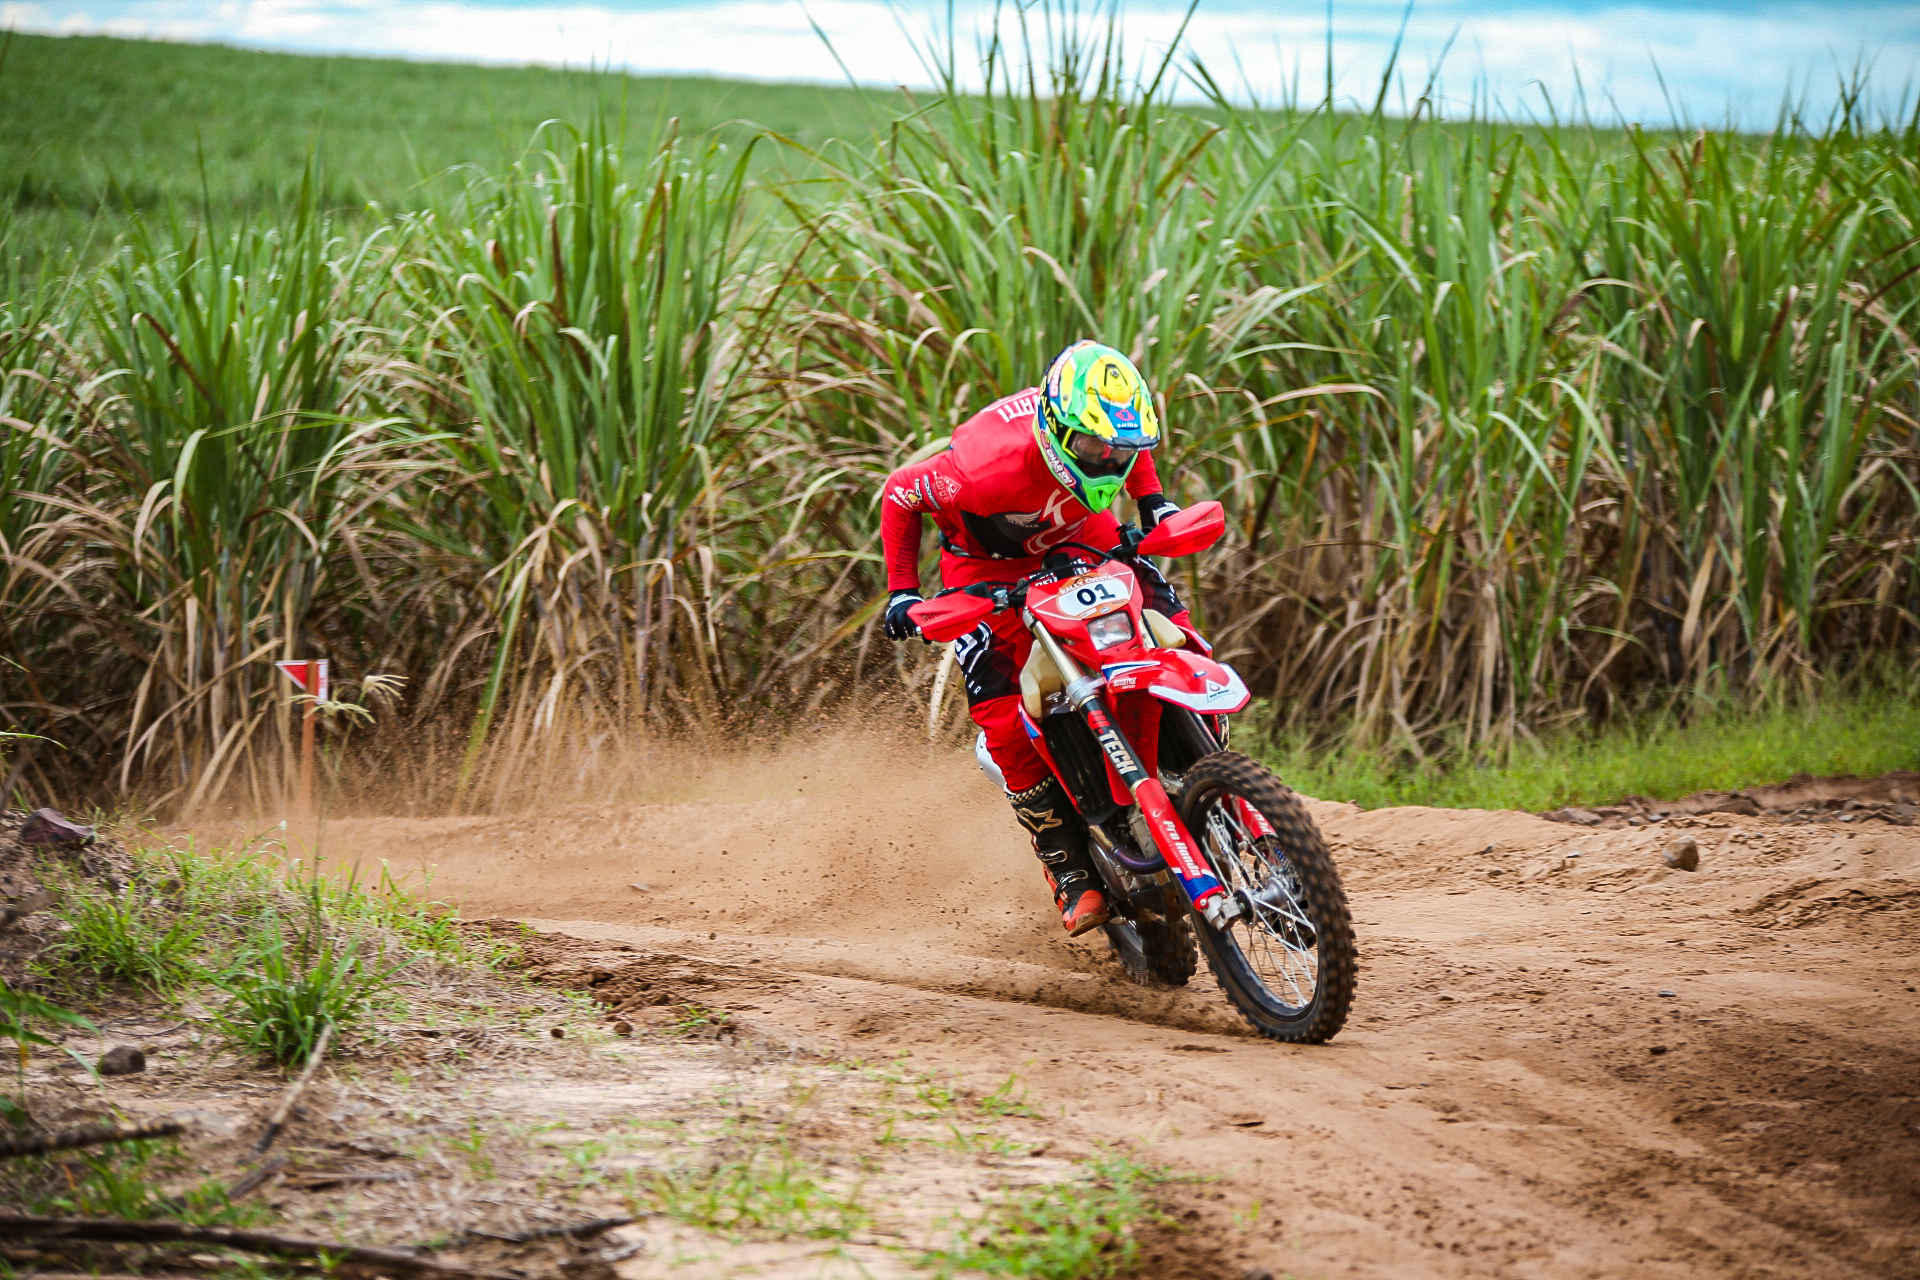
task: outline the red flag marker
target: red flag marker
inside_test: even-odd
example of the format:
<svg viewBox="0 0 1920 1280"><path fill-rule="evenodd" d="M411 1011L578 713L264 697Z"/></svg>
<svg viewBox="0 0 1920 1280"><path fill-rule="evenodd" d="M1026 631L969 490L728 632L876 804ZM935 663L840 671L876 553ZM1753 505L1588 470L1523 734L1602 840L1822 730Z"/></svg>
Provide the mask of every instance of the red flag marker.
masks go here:
<svg viewBox="0 0 1920 1280"><path fill-rule="evenodd" d="M302 726L302 744L300 774L300 817L310 818L314 815L312 780L316 713L319 705L329 700L329 660L295 660L291 661L276 661L275 666L315 700L305 705Z"/></svg>
<svg viewBox="0 0 1920 1280"><path fill-rule="evenodd" d="M314 697L317 702L328 702L330 660L303 660L298 661L276 661L275 666L301 687L302 691Z"/></svg>

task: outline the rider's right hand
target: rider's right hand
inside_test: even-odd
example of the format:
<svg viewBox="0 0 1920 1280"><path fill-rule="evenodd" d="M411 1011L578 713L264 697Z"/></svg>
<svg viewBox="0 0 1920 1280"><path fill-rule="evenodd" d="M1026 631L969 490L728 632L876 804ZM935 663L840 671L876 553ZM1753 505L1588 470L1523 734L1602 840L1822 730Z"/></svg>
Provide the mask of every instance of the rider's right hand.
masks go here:
<svg viewBox="0 0 1920 1280"><path fill-rule="evenodd" d="M923 598L918 591L907 589L892 591L883 622L883 632L890 640L903 641L921 636L920 629L910 616L909 611L913 605L923 602Z"/></svg>

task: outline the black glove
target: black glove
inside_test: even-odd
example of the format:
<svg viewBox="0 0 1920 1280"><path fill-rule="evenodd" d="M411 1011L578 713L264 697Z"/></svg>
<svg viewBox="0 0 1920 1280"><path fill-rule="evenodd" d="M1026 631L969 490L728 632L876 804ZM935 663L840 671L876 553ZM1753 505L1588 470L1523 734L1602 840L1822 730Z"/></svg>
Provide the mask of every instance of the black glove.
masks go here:
<svg viewBox="0 0 1920 1280"><path fill-rule="evenodd" d="M1182 509L1160 492L1141 496L1136 500L1142 532L1151 532L1164 518Z"/></svg>
<svg viewBox="0 0 1920 1280"><path fill-rule="evenodd" d="M923 598L918 591L907 589L893 591L884 615L883 632L890 640L903 641L921 636L919 628L908 614L913 605L923 602Z"/></svg>

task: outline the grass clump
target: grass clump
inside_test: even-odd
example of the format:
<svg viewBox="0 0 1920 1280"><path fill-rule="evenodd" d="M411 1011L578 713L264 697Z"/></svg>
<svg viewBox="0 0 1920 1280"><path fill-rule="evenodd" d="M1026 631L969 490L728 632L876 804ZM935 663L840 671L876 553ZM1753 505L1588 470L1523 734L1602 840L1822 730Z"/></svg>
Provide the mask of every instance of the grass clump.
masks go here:
<svg viewBox="0 0 1920 1280"><path fill-rule="evenodd" d="M164 996L177 992L196 976L204 926L191 906L165 900L145 877L136 877L118 894L92 893L71 885L64 891L61 915L70 927L55 947L48 967L69 979L84 976L108 983L122 983Z"/></svg>
<svg viewBox="0 0 1920 1280"><path fill-rule="evenodd" d="M422 961L485 969L497 968L515 952L511 945L468 942L447 906L407 887L383 868L376 881L364 884L355 872L332 875L298 859L280 859L252 844L238 850L202 849L189 845L135 850L125 886L116 893L69 875L56 880L57 911L70 927L36 965L37 978L73 1003L96 1004L135 994L175 1002L201 992L220 1000L213 1023L230 1047L287 1067L305 1062L326 1026L333 1026L336 1047L364 1026L382 1004L395 998L394 983L405 969Z"/></svg>
<svg viewBox="0 0 1920 1280"><path fill-rule="evenodd" d="M125 1143L95 1151L65 1155L27 1158L0 1164L0 1202L19 1205L30 1214L127 1220L167 1219L201 1225L250 1225L266 1216L262 1209L232 1203L219 1179L192 1179L193 1171L176 1140L163 1139Z"/></svg>
<svg viewBox="0 0 1920 1280"><path fill-rule="evenodd" d="M1516 744L1505 760L1444 767L1362 750L1319 753L1289 743L1263 753L1289 784L1308 794L1374 808L1407 805L1540 811L1565 805L1602 805L1633 795L1670 800L1703 790L1732 790L1784 781L1795 774L1875 776L1892 770L1920 768L1920 705L1909 692L1889 690L1830 697L1813 703L1776 702L1758 709L1724 706L1684 721L1666 713L1589 734L1567 731Z"/></svg>
<svg viewBox="0 0 1920 1280"><path fill-rule="evenodd" d="M364 1022L402 964L381 967L368 961L360 938L340 939L327 935L318 916L291 936L277 913L267 913L246 946L237 954L231 971L214 979L229 1001L214 1017L223 1034L238 1048L289 1068L307 1061L328 1025L340 1036Z"/></svg>
<svg viewBox="0 0 1920 1280"><path fill-rule="evenodd" d="M1100 1280L1130 1271L1138 1259L1138 1231L1168 1222L1153 1189L1173 1179L1166 1170L1140 1164L1126 1155L1109 1153L1090 1162L1086 1179L1009 1192L989 1204L978 1217L955 1223L952 1241L945 1249L929 1251L921 1261L944 1277L963 1271L1038 1280Z"/></svg>
<svg viewBox="0 0 1920 1280"><path fill-rule="evenodd" d="M677 1016L667 1027L669 1033L678 1036L689 1036L711 1031L726 1025L730 1019L726 1011L710 1008L694 1002L680 1006Z"/></svg>
<svg viewBox="0 0 1920 1280"><path fill-rule="evenodd" d="M733 1239L752 1237L771 1238L846 1239L868 1222L870 1215L857 1199L857 1188L843 1194L824 1180L818 1168L795 1152L784 1139L750 1143L726 1142L712 1159L699 1166L655 1173L636 1197L636 1210L646 1209Z"/></svg>
<svg viewBox="0 0 1920 1280"><path fill-rule="evenodd" d="M1038 1113L1027 1103L1027 1090L1016 1074L1010 1073L1004 1081L992 1091L978 1098L973 1105L981 1115L999 1118L1012 1117L1034 1117Z"/></svg>

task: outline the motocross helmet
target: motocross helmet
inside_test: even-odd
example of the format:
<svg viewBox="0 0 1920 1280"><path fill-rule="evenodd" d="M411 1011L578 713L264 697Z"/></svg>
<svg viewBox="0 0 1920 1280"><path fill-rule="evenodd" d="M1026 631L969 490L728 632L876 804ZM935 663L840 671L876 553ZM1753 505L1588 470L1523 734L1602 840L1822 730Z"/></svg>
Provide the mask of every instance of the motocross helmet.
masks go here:
<svg viewBox="0 0 1920 1280"><path fill-rule="evenodd" d="M1126 478L1140 452L1155 447L1161 435L1152 399L1141 374L1124 353L1087 339L1073 343L1052 361L1043 380L1034 428L1044 458L1053 476L1091 512L1107 511L1120 496Z"/></svg>

